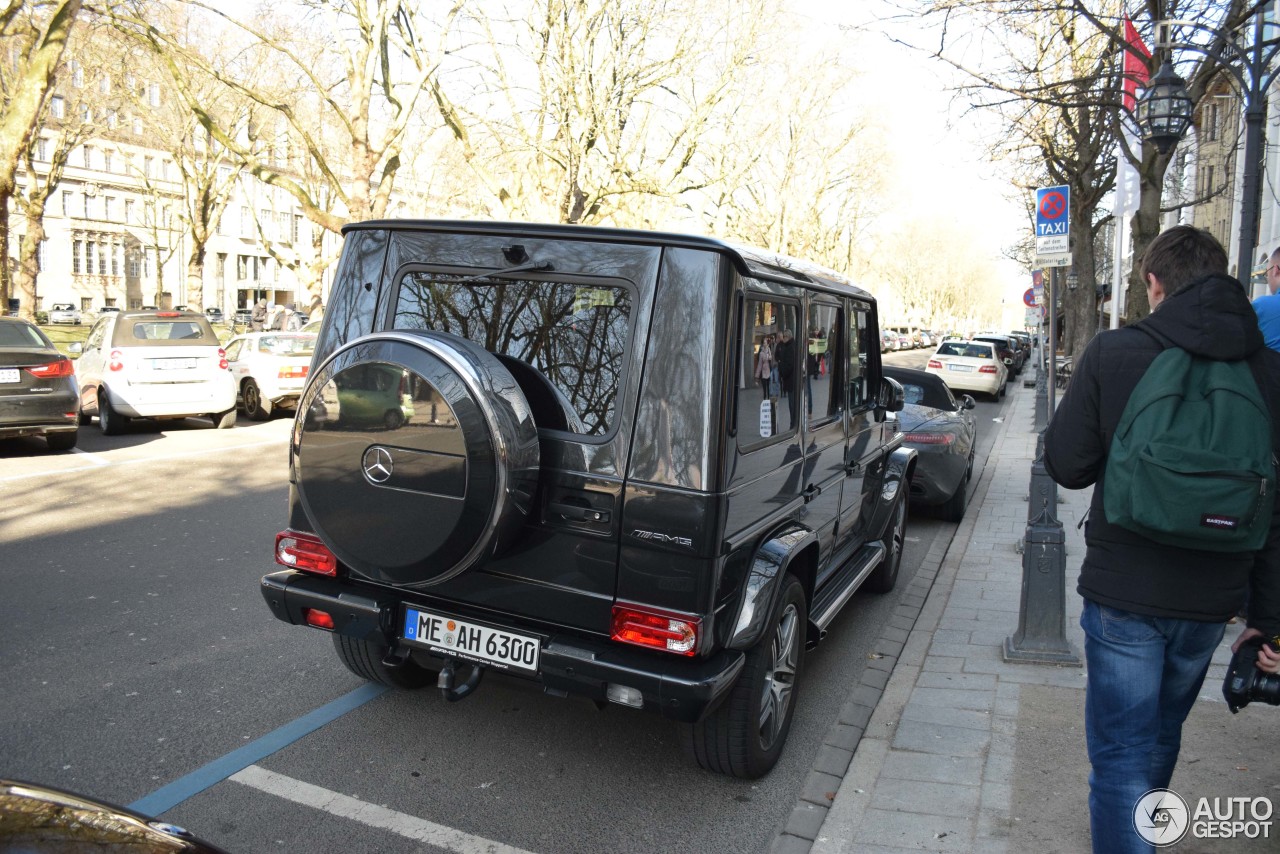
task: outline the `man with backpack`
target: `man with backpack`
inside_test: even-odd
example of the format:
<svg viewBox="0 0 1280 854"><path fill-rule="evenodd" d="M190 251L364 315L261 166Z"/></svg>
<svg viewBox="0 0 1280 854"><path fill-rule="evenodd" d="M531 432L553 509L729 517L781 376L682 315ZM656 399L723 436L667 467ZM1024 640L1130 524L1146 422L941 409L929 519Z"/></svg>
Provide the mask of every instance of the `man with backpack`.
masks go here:
<svg viewBox="0 0 1280 854"><path fill-rule="evenodd" d="M1094 852L1151 851L1135 828L1134 808L1147 791L1168 788L1178 755L1182 729L1227 624L1248 597L1248 627L1237 642L1280 634L1280 507L1276 501L1275 453L1280 447L1280 353L1266 348L1244 288L1227 274L1226 251L1207 231L1178 225L1158 235L1145 252L1140 270L1152 309L1150 316L1128 327L1098 334L1078 359L1071 382L1045 434L1044 463L1051 478L1068 489L1095 487L1085 529L1086 549L1077 588L1085 600L1081 621L1086 637L1087 684L1085 726L1090 762L1090 811Z"/></svg>

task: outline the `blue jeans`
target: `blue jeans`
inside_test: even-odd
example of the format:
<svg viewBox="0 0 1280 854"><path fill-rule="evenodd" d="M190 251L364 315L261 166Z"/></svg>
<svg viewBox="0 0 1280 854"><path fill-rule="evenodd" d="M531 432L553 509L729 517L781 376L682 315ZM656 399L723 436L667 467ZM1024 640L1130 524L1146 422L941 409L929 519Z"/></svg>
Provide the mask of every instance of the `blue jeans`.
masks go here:
<svg viewBox="0 0 1280 854"><path fill-rule="evenodd" d="M1094 854L1153 851L1152 847L1138 836L1133 824L1133 808L1142 795L1153 788L1168 788L1180 748L1181 728L1200 690L1212 656L1224 634L1225 624L1141 615L1100 605L1086 599L1081 619L1087 663L1086 736L1091 767L1089 800Z"/></svg>

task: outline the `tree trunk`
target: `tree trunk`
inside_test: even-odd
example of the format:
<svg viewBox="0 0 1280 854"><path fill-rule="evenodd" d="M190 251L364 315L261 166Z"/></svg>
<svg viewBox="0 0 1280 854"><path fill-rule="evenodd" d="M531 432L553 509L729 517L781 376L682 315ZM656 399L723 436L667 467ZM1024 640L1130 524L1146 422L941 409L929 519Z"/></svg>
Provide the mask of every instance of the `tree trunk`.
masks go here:
<svg viewBox="0 0 1280 854"><path fill-rule="evenodd" d="M1160 194L1154 191L1148 192L1144 190L1141 196L1140 207L1130 220L1130 229L1133 252L1133 261L1128 276L1125 304L1125 322L1130 325L1151 313L1146 291L1146 284L1140 276L1141 258L1147 247L1160 232Z"/></svg>
<svg viewBox="0 0 1280 854"><path fill-rule="evenodd" d="M33 203L25 216L26 232L21 241L19 252L19 262L14 283L14 293L21 300L20 317L34 322L37 303L37 283L39 271L38 247L45 236L42 220L44 211L43 203Z"/></svg>
<svg viewBox="0 0 1280 854"><path fill-rule="evenodd" d="M1077 287L1072 291L1064 282L1065 294L1063 303L1064 325L1062 336L1064 356L1079 356L1097 331L1095 252L1091 228L1082 223L1078 228L1073 222L1073 245L1072 254L1073 268L1077 278Z"/></svg>
<svg viewBox="0 0 1280 854"><path fill-rule="evenodd" d="M12 294L12 279L10 265L9 240L9 207L12 194L11 185L7 191L0 188L0 316L8 314L9 300Z"/></svg>
<svg viewBox="0 0 1280 854"><path fill-rule="evenodd" d="M204 310L203 281L204 265L206 250L205 245L193 239L193 249L188 259L187 266L187 304L197 310Z"/></svg>

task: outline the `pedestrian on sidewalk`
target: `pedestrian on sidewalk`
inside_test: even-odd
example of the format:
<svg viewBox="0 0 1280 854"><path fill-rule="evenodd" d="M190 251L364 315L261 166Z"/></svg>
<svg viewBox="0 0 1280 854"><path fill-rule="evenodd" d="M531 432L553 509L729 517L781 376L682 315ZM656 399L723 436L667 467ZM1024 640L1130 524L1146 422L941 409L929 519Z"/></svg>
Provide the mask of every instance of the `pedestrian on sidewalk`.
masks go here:
<svg viewBox="0 0 1280 854"><path fill-rule="evenodd" d="M1258 323L1266 344L1271 349L1280 351L1280 295L1276 294L1280 287L1280 247L1269 256L1266 277L1268 293L1253 300L1252 305L1257 316Z"/></svg>
<svg viewBox="0 0 1280 854"><path fill-rule="evenodd" d="M1104 474L1115 436L1131 394L1157 357L1168 348L1180 348L1201 359L1223 362L1246 361L1270 416L1270 449L1261 430L1262 456L1280 451L1280 353L1267 348L1243 286L1228 275L1226 251L1208 231L1179 225L1160 234L1145 251L1140 269L1153 313L1136 324L1096 335L1079 359L1072 380L1045 434L1044 464L1052 479L1069 490L1095 486L1085 532L1086 548L1077 589L1082 596L1087 676L1085 732L1091 766L1089 799L1093 852L1149 852L1152 848L1135 829L1134 809L1142 795L1153 789L1168 788L1179 753L1182 727L1199 691L1226 624L1248 599L1248 627L1236 644L1259 634L1280 634L1280 503L1276 503L1266 541L1260 551L1214 551L1166 545L1113 522L1121 517L1105 503Z"/></svg>

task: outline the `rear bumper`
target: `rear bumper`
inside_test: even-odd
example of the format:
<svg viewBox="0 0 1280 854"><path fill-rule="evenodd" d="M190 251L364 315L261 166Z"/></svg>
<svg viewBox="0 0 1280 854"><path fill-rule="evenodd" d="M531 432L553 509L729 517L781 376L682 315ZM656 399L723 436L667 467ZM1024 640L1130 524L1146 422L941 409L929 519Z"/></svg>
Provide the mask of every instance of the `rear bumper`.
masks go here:
<svg viewBox="0 0 1280 854"><path fill-rule="evenodd" d="M236 391L234 381L228 373L225 381L127 386L122 390L117 387L110 387L109 392L112 404L121 415L141 418L197 416L230 410L236 406Z"/></svg>
<svg viewBox="0 0 1280 854"><path fill-rule="evenodd" d="M543 640L537 679L546 689L606 701L606 688L611 683L637 689L643 697L643 709L675 721L696 722L715 708L735 682L745 661L742 651L722 650L707 658L687 659L627 647L593 636L564 632L547 633L511 621L510 629L542 635ZM431 607L429 600L409 599L395 591L378 588L358 589L350 583L285 569L262 577L261 592L275 617L292 625L306 625L301 613L304 608L323 610L332 616L338 633L395 647L400 641L399 632L404 606ZM435 606L460 617L468 616L466 608L450 603ZM483 619L493 624L492 614L485 614Z"/></svg>
<svg viewBox="0 0 1280 854"><path fill-rule="evenodd" d="M0 438L15 438L29 436L39 436L54 432L74 432L78 425L78 394L75 390L60 389L54 393L36 393L6 396L0 403Z"/></svg>

